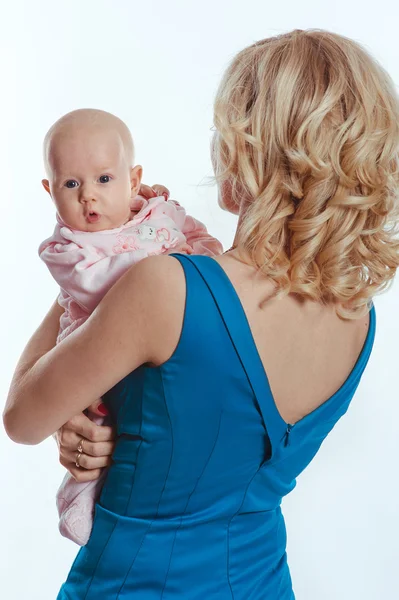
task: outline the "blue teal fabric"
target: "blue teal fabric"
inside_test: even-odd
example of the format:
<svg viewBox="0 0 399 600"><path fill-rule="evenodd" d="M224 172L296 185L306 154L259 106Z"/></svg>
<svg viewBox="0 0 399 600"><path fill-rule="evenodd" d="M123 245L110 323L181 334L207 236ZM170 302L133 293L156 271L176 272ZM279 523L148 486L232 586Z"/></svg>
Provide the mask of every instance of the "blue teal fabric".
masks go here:
<svg viewBox="0 0 399 600"><path fill-rule="evenodd" d="M59 591L58 600L211 600L294 600L294 594L286 555L286 529L280 506L282 500L295 486L297 477L311 461L325 438L348 408L370 355L375 333L375 310L371 309L368 336L357 362L346 382L327 402L293 426L283 420L277 409L241 303L229 279L217 262L209 257L174 255L184 268L187 292L183 327L178 345L171 359L156 369L145 364L133 372L112 389L105 398L117 426L117 439L113 460L96 511L92 534L87 545L79 551L66 582Z"/></svg>

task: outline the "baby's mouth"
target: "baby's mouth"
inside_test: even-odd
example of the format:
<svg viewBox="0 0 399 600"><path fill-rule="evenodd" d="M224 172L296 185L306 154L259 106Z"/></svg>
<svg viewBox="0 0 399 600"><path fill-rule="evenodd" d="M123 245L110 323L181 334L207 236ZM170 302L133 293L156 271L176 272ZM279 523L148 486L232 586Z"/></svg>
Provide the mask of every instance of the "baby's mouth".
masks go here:
<svg viewBox="0 0 399 600"><path fill-rule="evenodd" d="M100 215L94 211L89 211L86 216L86 220L90 223L96 223L100 220L101 216L102 215Z"/></svg>

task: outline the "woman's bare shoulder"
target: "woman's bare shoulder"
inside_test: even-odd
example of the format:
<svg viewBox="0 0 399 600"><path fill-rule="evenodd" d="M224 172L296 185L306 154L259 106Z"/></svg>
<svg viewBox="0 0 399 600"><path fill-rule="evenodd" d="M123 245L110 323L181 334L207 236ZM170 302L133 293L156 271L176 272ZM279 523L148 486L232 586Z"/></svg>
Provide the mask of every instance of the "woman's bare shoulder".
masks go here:
<svg viewBox="0 0 399 600"><path fill-rule="evenodd" d="M186 294L186 287L184 271L179 261L173 257L166 255L158 255L143 260L126 274L126 281L122 280L120 294L132 296L141 290L142 306L135 305L135 310L129 313L129 317L132 323L141 318L145 318L147 329L150 336L150 346L151 362L158 364L165 362L172 354L179 340L183 323Z"/></svg>

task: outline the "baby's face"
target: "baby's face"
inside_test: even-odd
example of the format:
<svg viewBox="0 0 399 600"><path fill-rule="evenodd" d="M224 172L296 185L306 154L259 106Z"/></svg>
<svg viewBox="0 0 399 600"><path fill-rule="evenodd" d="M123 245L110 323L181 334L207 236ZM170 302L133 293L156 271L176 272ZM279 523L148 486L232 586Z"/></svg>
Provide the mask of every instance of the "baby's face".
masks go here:
<svg viewBox="0 0 399 600"><path fill-rule="evenodd" d="M137 195L141 179L141 166L131 167L122 140L114 131L87 131L74 129L65 133L65 131L52 142L48 160L50 174L48 180L43 181L44 188L49 192L64 223L73 229L92 232L117 228L128 222L131 216L131 199Z"/></svg>

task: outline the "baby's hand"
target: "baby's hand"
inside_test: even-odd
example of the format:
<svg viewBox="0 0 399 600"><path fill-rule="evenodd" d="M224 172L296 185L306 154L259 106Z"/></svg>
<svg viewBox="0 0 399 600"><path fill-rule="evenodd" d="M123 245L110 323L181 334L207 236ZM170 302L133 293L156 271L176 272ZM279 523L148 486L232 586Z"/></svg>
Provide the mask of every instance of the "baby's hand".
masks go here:
<svg viewBox="0 0 399 600"><path fill-rule="evenodd" d="M189 255L193 253L193 250L191 246L186 243L184 243L179 246L175 246L167 248L165 248L163 253L166 254L171 254L176 253L187 254Z"/></svg>
<svg viewBox="0 0 399 600"><path fill-rule="evenodd" d="M167 201L170 195L170 192L165 186L157 184L156 184L152 186L152 188L157 195L158 196L159 196L163 195Z"/></svg>
<svg viewBox="0 0 399 600"><path fill-rule="evenodd" d="M181 246L175 249L174 251L179 253L191 255L193 252L193 250L191 246L186 243L185 243Z"/></svg>
<svg viewBox="0 0 399 600"><path fill-rule="evenodd" d="M141 184L139 191L139 195L143 196L147 200L157 196L164 196L166 201L169 199L170 193L168 189L164 186L156 184L151 187L144 184Z"/></svg>

